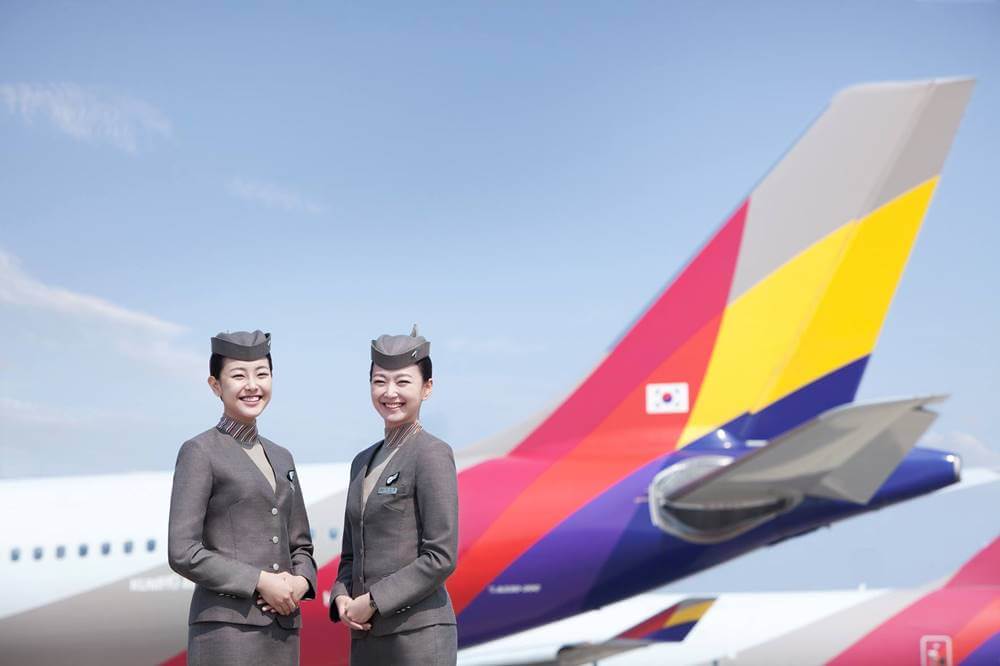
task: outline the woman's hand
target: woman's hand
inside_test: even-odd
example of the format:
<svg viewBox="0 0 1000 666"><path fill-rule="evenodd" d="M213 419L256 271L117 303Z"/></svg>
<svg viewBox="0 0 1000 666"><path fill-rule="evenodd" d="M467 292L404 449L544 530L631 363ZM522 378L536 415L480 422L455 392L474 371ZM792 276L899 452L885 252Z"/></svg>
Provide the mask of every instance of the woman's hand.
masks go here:
<svg viewBox="0 0 1000 666"><path fill-rule="evenodd" d="M353 621L357 623L366 623L373 616L374 612L370 605L370 594L367 593L351 601L346 610L346 615Z"/></svg>
<svg viewBox="0 0 1000 666"><path fill-rule="evenodd" d="M341 619L349 628L357 630L367 631L371 629L371 624L366 622L371 616L359 622L349 615L348 612L350 605L354 603L348 595L340 595L334 599L333 603L335 604Z"/></svg>
<svg viewBox="0 0 1000 666"><path fill-rule="evenodd" d="M291 574L292 573L284 572L278 575L285 579L292 591L294 601L297 606L310 588L309 582L304 576Z"/></svg>
<svg viewBox="0 0 1000 666"><path fill-rule="evenodd" d="M262 611L266 612L272 609L282 615L289 615L295 610L297 602L293 595L293 591L287 579L280 574L276 574L261 570L258 581L257 590L260 596L257 604L262 604Z"/></svg>
<svg viewBox="0 0 1000 666"><path fill-rule="evenodd" d="M297 606L310 588L308 580L303 576L291 574L287 572L283 572L278 575L284 579L289 586L291 590L294 603ZM263 613L274 612L274 610L262 597L258 596L257 603L261 608Z"/></svg>

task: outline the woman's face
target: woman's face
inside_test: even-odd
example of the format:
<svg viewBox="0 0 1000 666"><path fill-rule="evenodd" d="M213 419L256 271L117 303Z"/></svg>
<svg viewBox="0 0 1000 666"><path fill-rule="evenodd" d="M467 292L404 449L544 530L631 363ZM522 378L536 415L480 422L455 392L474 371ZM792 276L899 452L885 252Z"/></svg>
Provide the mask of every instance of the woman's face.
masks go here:
<svg viewBox="0 0 1000 666"><path fill-rule="evenodd" d="M208 382L213 391L223 402L225 415L240 421L250 422L256 419L263 411L271 399L272 383L271 371L266 357L252 361L243 361L227 358L224 362L219 378L209 377Z"/></svg>
<svg viewBox="0 0 1000 666"><path fill-rule="evenodd" d="M433 380L423 381L419 368L416 364L395 370L387 370L376 364L373 367L371 382L371 392L372 402L376 410L384 420L386 427L390 428L412 422L418 418L421 403L431 395Z"/></svg>

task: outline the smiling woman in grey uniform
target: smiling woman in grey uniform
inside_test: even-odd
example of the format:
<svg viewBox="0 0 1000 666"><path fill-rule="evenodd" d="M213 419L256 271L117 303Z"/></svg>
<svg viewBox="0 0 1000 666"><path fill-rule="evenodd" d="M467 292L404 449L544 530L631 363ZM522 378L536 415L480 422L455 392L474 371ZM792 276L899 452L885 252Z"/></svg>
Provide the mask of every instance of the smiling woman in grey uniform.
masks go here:
<svg viewBox="0 0 1000 666"><path fill-rule="evenodd" d="M170 568L196 584L189 612L188 664L196 665L298 665L299 657L300 600L315 598L316 570L307 516L291 453L258 434L256 420L271 400L271 375L270 334L259 332L220 333L212 339L209 386L223 404L224 413L218 425L184 443L177 457L169 514L168 548Z"/></svg>
<svg viewBox="0 0 1000 666"><path fill-rule="evenodd" d="M351 464L341 559L337 579L331 593L330 617L334 621L343 621L352 629L351 666L427 664L454 665L457 659L457 638L455 614L444 582L455 568L458 538L458 505L456 472L452 450L446 443L424 431L419 420L420 404L431 395L433 384L429 342L417 334L416 325L410 335L384 336L372 341L370 378L372 403L385 424L385 438L360 453Z"/></svg>

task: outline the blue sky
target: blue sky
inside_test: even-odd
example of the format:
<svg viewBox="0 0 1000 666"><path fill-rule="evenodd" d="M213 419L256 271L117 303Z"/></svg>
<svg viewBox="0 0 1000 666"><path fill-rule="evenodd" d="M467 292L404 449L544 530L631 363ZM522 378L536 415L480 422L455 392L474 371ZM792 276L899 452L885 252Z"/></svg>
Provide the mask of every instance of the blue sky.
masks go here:
<svg viewBox="0 0 1000 666"><path fill-rule="evenodd" d="M262 432L292 449L300 463L345 460L379 436L380 424L367 399L368 340L382 332L404 332L416 320L433 343L437 384L423 417L427 427L459 448L519 421L567 391L843 86L865 82L973 74L979 81L861 390L861 398L950 391L927 443L959 449L974 462L997 462L998 389L996 172L1000 150L1000 2L938 1L918 2L401 3L260 5L5 3L0 8L0 368L0 477L170 469L180 442L215 423L220 408L204 383L208 338L221 329L264 328L274 334L275 399L262 420ZM999 489L982 488L923 499L760 552L677 585L681 590L725 590L916 584L948 573L996 532L983 507L997 505Z"/></svg>
<svg viewBox="0 0 1000 666"><path fill-rule="evenodd" d="M0 9L0 325L5 333L0 355L0 477L170 468L180 441L212 425L220 410L204 383L208 337L221 329L264 328L274 334L275 396L261 430L292 449L300 462L346 460L380 433L367 393L368 340L383 332L404 332L416 320L433 343L437 386L423 420L457 449L518 421L570 388L841 88L859 82L971 74L980 80L861 390L864 399L919 392L951 392L931 439L940 446L996 447L997 369L995 172L1000 151L1000 3L939 0L920 2L751 2L347 4L273 5L6 3Z"/></svg>

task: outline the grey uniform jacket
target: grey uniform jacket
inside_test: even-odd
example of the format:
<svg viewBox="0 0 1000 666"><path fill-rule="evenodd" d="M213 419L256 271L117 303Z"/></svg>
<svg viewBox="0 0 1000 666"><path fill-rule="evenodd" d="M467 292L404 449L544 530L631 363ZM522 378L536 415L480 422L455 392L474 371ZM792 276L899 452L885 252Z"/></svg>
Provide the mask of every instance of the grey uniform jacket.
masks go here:
<svg viewBox="0 0 1000 666"><path fill-rule="evenodd" d="M274 491L263 474L234 438L213 428L184 443L179 452L174 475L169 518L168 553L170 568L196 584L190 608L189 623L220 622L264 626L276 621L287 630L301 625L300 610L288 616L262 613L255 602L256 585L261 571L288 572L306 577L311 586L305 598L315 598L316 567L306 511L292 456L287 450L259 436L275 475L276 487Z"/></svg>
<svg viewBox="0 0 1000 666"><path fill-rule="evenodd" d="M337 578L331 593L330 616L333 621L341 619L333 600L344 593L354 598L370 591L379 610L372 620L372 635L385 635L437 624L456 624L455 615L444 582L455 568L458 543L458 501L456 471L452 449L445 443L421 429L402 445L386 466L362 509L363 482L370 461L381 441L361 452L352 463L346 505L341 558Z"/></svg>

